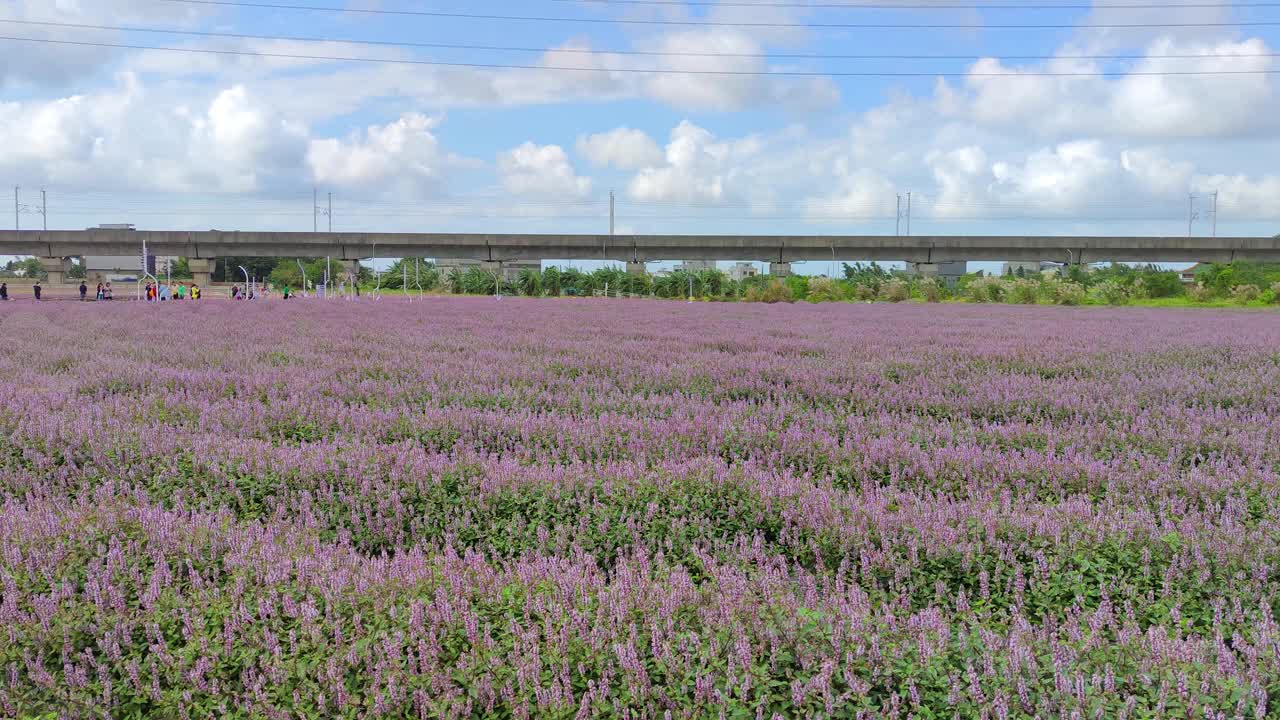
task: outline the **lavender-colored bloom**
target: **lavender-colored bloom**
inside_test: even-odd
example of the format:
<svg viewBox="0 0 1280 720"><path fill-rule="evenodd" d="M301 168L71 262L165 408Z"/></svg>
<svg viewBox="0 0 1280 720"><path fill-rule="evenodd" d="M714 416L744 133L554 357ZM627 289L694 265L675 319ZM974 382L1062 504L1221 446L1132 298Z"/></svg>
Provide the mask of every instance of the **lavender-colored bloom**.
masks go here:
<svg viewBox="0 0 1280 720"><path fill-rule="evenodd" d="M773 306L517 300L446 299L410 304L307 304L83 307L53 303L6 313L0 403L0 714L343 717L906 717L926 707L937 717L1268 717L1280 668L1280 316L1263 313L983 306Z"/></svg>

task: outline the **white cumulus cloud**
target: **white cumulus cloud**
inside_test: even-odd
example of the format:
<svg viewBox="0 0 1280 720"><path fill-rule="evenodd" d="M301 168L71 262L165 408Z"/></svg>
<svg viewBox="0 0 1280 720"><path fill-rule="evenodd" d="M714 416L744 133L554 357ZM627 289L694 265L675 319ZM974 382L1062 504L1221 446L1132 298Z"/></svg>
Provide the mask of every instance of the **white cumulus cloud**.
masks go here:
<svg viewBox="0 0 1280 720"><path fill-rule="evenodd" d="M663 156L662 151L651 137L643 131L625 127L620 127L607 132L581 136L577 138L576 151L595 167L614 167L624 170L636 170L661 163Z"/></svg>
<svg viewBox="0 0 1280 720"><path fill-rule="evenodd" d="M538 145L532 142L526 142L517 147L499 154L497 166L503 186L512 193L524 195L566 196L574 198L585 197L590 191L592 184L590 178L577 176L565 152L559 145Z"/></svg>
<svg viewBox="0 0 1280 720"><path fill-rule="evenodd" d="M345 186L407 185L417 187L438 183L449 168L459 165L459 159L441 149L439 141L431 131L440 124L440 119L417 113L406 113L396 120L383 125L373 125L344 139L328 138L311 140L307 153L307 160L315 180L321 183Z"/></svg>

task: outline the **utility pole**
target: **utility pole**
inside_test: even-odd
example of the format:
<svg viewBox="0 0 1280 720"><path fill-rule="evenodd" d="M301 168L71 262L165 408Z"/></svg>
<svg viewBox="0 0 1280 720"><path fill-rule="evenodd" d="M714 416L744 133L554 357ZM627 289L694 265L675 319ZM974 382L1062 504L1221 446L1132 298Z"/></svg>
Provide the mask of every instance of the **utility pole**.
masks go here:
<svg viewBox="0 0 1280 720"><path fill-rule="evenodd" d="M895 215L895 236L901 236L902 205L902 196L900 192L896 196L896 201L897 203Z"/></svg>
<svg viewBox="0 0 1280 720"><path fill-rule="evenodd" d="M313 186L313 232L318 232L318 215L319 211L318 200L318 189Z"/></svg>
<svg viewBox="0 0 1280 720"><path fill-rule="evenodd" d="M327 212L328 220L328 230L331 234L332 230L332 218L333 214L332 203L332 192L328 192L328 208Z"/></svg>
<svg viewBox="0 0 1280 720"><path fill-rule="evenodd" d="M16 185L14 187L14 207L15 231L20 230L20 224L19 215L20 211L19 198L19 194L20 186Z"/></svg>
<svg viewBox="0 0 1280 720"><path fill-rule="evenodd" d="M43 187L41 190L41 204L42 226L44 231L47 231L47 195L46 191ZM1216 200L1216 191L1215 193L1215 202Z"/></svg>
<svg viewBox="0 0 1280 720"><path fill-rule="evenodd" d="M1189 193L1188 226L1187 236L1192 238L1193 228L1193 223L1197 216L1195 209L1195 204L1196 194L1194 193Z"/></svg>
<svg viewBox="0 0 1280 720"><path fill-rule="evenodd" d="M906 235L911 236L911 213L912 203L911 204L912 194L909 190L906 194L907 203L906 208Z"/></svg>
<svg viewBox="0 0 1280 720"><path fill-rule="evenodd" d="M1218 202L1218 197L1219 193L1216 189L1212 194L1212 237L1216 238L1216 229Z"/></svg>
<svg viewBox="0 0 1280 720"><path fill-rule="evenodd" d="M609 234L612 238L614 234L615 224L615 196L612 190L609 193Z"/></svg>

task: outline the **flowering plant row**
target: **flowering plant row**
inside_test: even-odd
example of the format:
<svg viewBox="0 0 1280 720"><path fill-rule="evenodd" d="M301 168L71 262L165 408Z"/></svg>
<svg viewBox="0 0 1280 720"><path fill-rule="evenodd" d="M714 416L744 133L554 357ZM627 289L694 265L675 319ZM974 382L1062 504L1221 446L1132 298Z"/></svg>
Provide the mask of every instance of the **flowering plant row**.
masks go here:
<svg viewBox="0 0 1280 720"><path fill-rule="evenodd" d="M374 303L87 307L55 304L8 313L0 397L0 715L24 717L947 717L1273 717L1280 709L1280 320L1271 314L989 306L718 305L470 299Z"/></svg>

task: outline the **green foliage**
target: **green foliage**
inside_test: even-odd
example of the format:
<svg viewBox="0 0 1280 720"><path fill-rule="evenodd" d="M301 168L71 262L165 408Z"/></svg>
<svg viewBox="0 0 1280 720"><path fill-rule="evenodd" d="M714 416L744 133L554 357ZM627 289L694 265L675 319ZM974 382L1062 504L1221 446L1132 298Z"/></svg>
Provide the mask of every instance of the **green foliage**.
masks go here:
<svg viewBox="0 0 1280 720"><path fill-rule="evenodd" d="M171 276L176 279L189 279L194 276L190 268L188 259L184 257L179 257L173 263L170 269Z"/></svg>
<svg viewBox="0 0 1280 720"><path fill-rule="evenodd" d="M920 292L925 301L929 303L939 303L943 298L943 285L935 278L926 278L919 283Z"/></svg>
<svg viewBox="0 0 1280 720"><path fill-rule="evenodd" d="M1231 289L1231 297L1233 301L1239 304L1246 304L1257 301L1263 292L1256 286L1251 284L1242 284Z"/></svg>
<svg viewBox="0 0 1280 720"><path fill-rule="evenodd" d="M381 287L385 289L396 289L416 291L420 283L423 292L433 289L439 281L439 273L434 262L426 259L417 259L416 267L414 258L398 259L386 270L381 273L380 279Z"/></svg>
<svg viewBox="0 0 1280 720"><path fill-rule="evenodd" d="M1087 298L1086 289L1081 285L1077 283L1069 281L1065 281L1056 284L1054 289L1053 300L1055 304L1071 306L1084 304Z"/></svg>
<svg viewBox="0 0 1280 720"><path fill-rule="evenodd" d="M268 278L277 266L285 262L294 263L294 259L282 259L271 257L228 256L217 258L212 276L215 281L232 282L243 282L243 274L239 268L244 267L252 278Z"/></svg>
<svg viewBox="0 0 1280 720"><path fill-rule="evenodd" d="M1127 304L1131 298L1131 293L1122 283L1116 280L1107 280L1094 286L1090 292L1095 298L1104 303L1112 306Z"/></svg>
<svg viewBox="0 0 1280 720"><path fill-rule="evenodd" d="M843 288L834 280L826 278L816 278L809 281L807 300L812 303L829 302L834 302L844 300Z"/></svg>
<svg viewBox="0 0 1280 720"><path fill-rule="evenodd" d="M1184 294L1185 288L1179 273L1171 271L1152 271L1141 276L1140 280L1145 291L1147 297L1156 298L1175 297Z"/></svg>
<svg viewBox="0 0 1280 720"><path fill-rule="evenodd" d="M745 290L743 299L749 302L775 303L780 302L793 302L795 298L787 284L776 278L768 278L765 283L754 283Z"/></svg>
<svg viewBox="0 0 1280 720"><path fill-rule="evenodd" d="M1196 302L1206 302L1212 299L1215 294L1213 290L1205 285L1199 283L1195 283L1185 289L1186 295L1192 300Z"/></svg>
<svg viewBox="0 0 1280 720"><path fill-rule="evenodd" d="M790 275L784 281L795 299L800 300L806 299L808 294L810 278L798 275Z"/></svg>
<svg viewBox="0 0 1280 720"><path fill-rule="evenodd" d="M37 278L42 280L47 279L47 274L44 270L38 258L34 257L28 257L19 259L11 260L6 263L2 275L8 277L16 277Z"/></svg>
<svg viewBox="0 0 1280 720"><path fill-rule="evenodd" d="M1032 280L1020 279L1005 282L1007 301L1011 303L1020 304L1035 304L1037 300L1038 283Z"/></svg>
<svg viewBox="0 0 1280 720"><path fill-rule="evenodd" d="M969 282L966 287L969 299L974 302L983 303L998 303L1004 299L1005 289L1004 283L998 278L992 277L978 277Z"/></svg>
<svg viewBox="0 0 1280 720"><path fill-rule="evenodd" d="M892 273L877 263L873 262L868 264L856 263L852 264L844 263L842 267L845 279L857 284L866 285L877 288L892 277Z"/></svg>
<svg viewBox="0 0 1280 720"><path fill-rule="evenodd" d="M287 287L303 290L303 279L302 274L296 263L292 263L282 259L271 272L267 279L273 286L278 287L289 286Z"/></svg>
<svg viewBox="0 0 1280 720"><path fill-rule="evenodd" d="M1209 264L1204 266L1197 275L1198 280L1221 295L1228 295L1235 286L1248 284L1256 286L1260 289L1280 280L1280 263L1258 263L1241 261L1227 264Z"/></svg>
<svg viewBox="0 0 1280 720"><path fill-rule="evenodd" d="M472 266L462 273L460 283L461 291L467 294L484 295L495 295L499 287L499 277L498 273L476 266Z"/></svg>
<svg viewBox="0 0 1280 720"><path fill-rule="evenodd" d="M549 296L561 296L563 289L563 279L559 267L551 266L541 272L540 284L544 293Z"/></svg>
<svg viewBox="0 0 1280 720"><path fill-rule="evenodd" d="M516 282L516 286L520 294L527 296L539 296L542 292L542 274L530 268L526 268L520 272L519 276Z"/></svg>
<svg viewBox="0 0 1280 720"><path fill-rule="evenodd" d="M892 279L881 285L879 293L880 298L886 301L895 303L904 301L910 299L910 287L908 283L901 279Z"/></svg>

